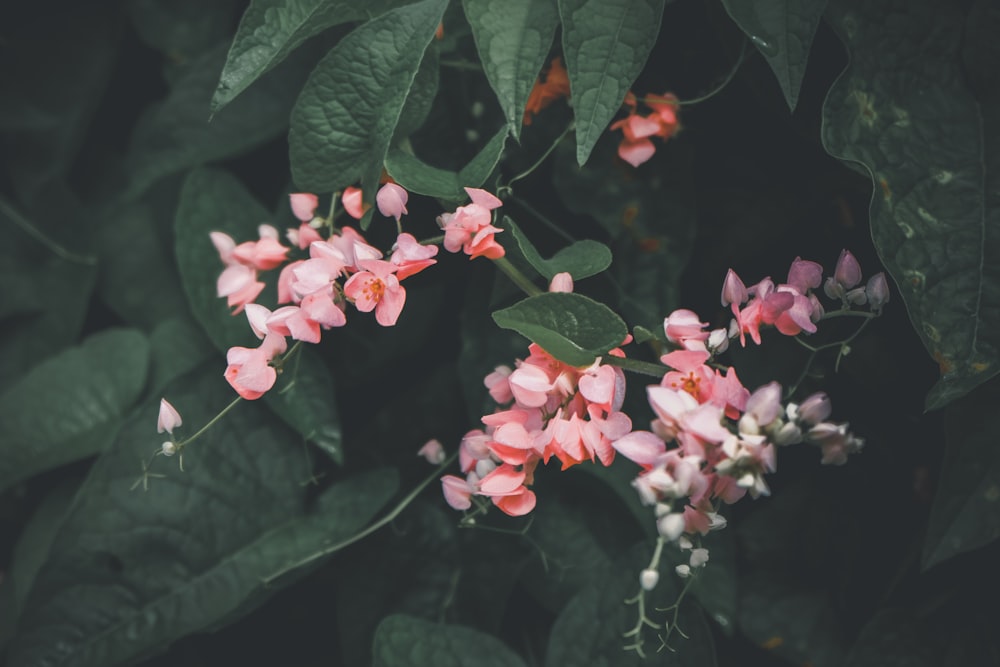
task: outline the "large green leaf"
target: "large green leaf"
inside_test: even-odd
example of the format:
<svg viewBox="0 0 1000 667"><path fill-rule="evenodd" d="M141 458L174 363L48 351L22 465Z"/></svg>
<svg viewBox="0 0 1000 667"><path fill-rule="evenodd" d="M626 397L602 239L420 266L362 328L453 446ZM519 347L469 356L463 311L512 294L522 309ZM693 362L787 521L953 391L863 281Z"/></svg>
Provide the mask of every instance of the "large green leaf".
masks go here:
<svg viewBox="0 0 1000 667"><path fill-rule="evenodd" d="M215 350L198 323L188 316L180 316L161 321L150 334L151 357L150 380L149 385L151 394L155 396L168 384L177 378L216 358Z"/></svg>
<svg viewBox="0 0 1000 667"><path fill-rule="evenodd" d="M240 182L226 172L204 169L191 172L183 186L175 224L177 258L183 284L194 315L219 351L235 346L256 347L259 343L254 336L244 315L231 316L225 301L216 296L216 279L223 268L208 232L215 230L227 232L238 242L257 238L257 225L269 217L267 210L255 200ZM321 447L336 460L341 460L342 452L339 417L337 413L332 379L326 366L303 349L304 360L293 360L276 385L265 397L265 402L303 437Z"/></svg>
<svg viewBox="0 0 1000 667"><path fill-rule="evenodd" d="M824 106L823 139L826 150L836 157L859 164L870 174L875 188L870 210L872 237L882 259L897 284L918 335L941 368L941 378L927 397L927 408L942 407L1000 371L1000 263L992 260L1000 254L1000 151L996 144L1000 107L995 83L970 92L966 82L995 77L997 59L959 61L962 40L994 39L989 21L971 21L966 27L960 5L924 2L854 1L832 2L828 18L846 43L851 63L831 89Z"/></svg>
<svg viewBox="0 0 1000 667"><path fill-rule="evenodd" d="M411 616L393 615L384 619L377 629L374 641L374 667L414 667L418 666L457 667L473 663L487 667L525 667L522 659L496 638L467 627L435 623Z"/></svg>
<svg viewBox="0 0 1000 667"><path fill-rule="evenodd" d="M50 555L37 577L9 655L11 667L34 665L108 666L133 662L161 650L180 637L232 620L262 602L279 585L306 571L295 564L356 534L396 490L396 478L391 472L375 471L337 483L320 495L312 510L306 510L304 483L310 475L306 460L288 442L294 436L262 410L248 405L225 417L184 452L184 471L178 469L175 460L155 457L150 471L163 477L143 477L143 466L163 438L155 432L157 405L152 400L128 420L115 445L94 464L51 548ZM206 423L229 401L229 391L215 372L188 376L170 388L168 394L184 418L186 430Z"/></svg>
<svg viewBox="0 0 1000 667"><path fill-rule="evenodd" d="M504 216L503 227L510 230L526 260L543 276L550 281L557 273L568 272L576 280L596 275L609 267L612 261L611 251L602 243L588 239L575 242L569 246L561 249L549 259L543 258L517 224L511 218Z"/></svg>
<svg viewBox="0 0 1000 667"><path fill-rule="evenodd" d="M242 17L211 102L212 112L219 111L264 74L283 60L295 49L308 39L333 26L372 17L394 6L401 4L401 0L370 0L364 3L346 0L252 0Z"/></svg>
<svg viewBox="0 0 1000 667"><path fill-rule="evenodd" d="M934 656L935 633L923 624L912 610L901 608L888 608L879 611L869 623L865 626L845 662L845 667L930 667L941 664Z"/></svg>
<svg viewBox="0 0 1000 667"><path fill-rule="evenodd" d="M1000 423L993 412L1000 401L1000 381L994 380L951 406L946 411L946 443L945 458L938 487L931 510L924 544L922 562L925 569L950 558L985 545L1000 537L1000 433Z"/></svg>
<svg viewBox="0 0 1000 667"><path fill-rule="evenodd" d="M134 330L111 329L91 336L78 347L64 351L40 364L0 396L0 489L46 469L93 455L109 445L121 418L132 405L145 385L149 364L149 344L145 336Z"/></svg>
<svg viewBox="0 0 1000 667"><path fill-rule="evenodd" d="M643 545L632 551L569 601L556 620L547 649L545 667L628 667L642 665L668 665L684 667L713 667L716 663L713 639L702 614L688 603L681 608L676 627L689 638L674 632L669 641L670 650L658 650L660 641L657 637L662 629L645 628L642 642L645 659L633 651L625 651L623 647L636 641L636 637L625 637L624 633L634 628L638 612L635 604L627 605L624 601L635 596L639 589L639 573L648 563L651 548ZM679 590L674 573L661 565L660 581L654 590L645 594L646 614L657 620L673 621L672 614L660 611L677 601Z"/></svg>
<svg viewBox="0 0 1000 667"><path fill-rule="evenodd" d="M137 198L153 183L161 177L209 162L236 156L280 135L287 128L290 109L308 71L309 54L304 51L289 60L279 69L271 73L230 108L211 116L209 103L225 57L225 45L221 44L192 61L165 100L149 107L136 125L127 159L131 179L129 194Z"/></svg>
<svg viewBox="0 0 1000 667"><path fill-rule="evenodd" d="M484 71L497 97L512 135L519 138L525 107L531 90L550 49L555 30L559 22L555 0L462 0L465 14L470 24Z"/></svg>
<svg viewBox="0 0 1000 667"><path fill-rule="evenodd" d="M828 1L826 0L721 0L727 12L765 58L773 71L789 107L793 112L796 106L814 35Z"/></svg>
<svg viewBox="0 0 1000 667"><path fill-rule="evenodd" d="M596 357L621 344L627 335L627 328L624 322L606 306L584 296L573 293L543 293L526 299L512 306L493 312L493 318L499 326L516 331L539 345L555 358L575 366L586 366L593 362Z"/></svg>
<svg viewBox="0 0 1000 667"><path fill-rule="evenodd" d="M448 0L424 0L391 11L355 29L318 63L305 85L292 111L289 144L293 178L299 189L315 192L337 191L360 180L367 197L372 197L395 129L426 49L441 19Z"/></svg>
<svg viewBox="0 0 1000 667"><path fill-rule="evenodd" d="M464 190L465 187L478 187L482 185L496 166L502 156L508 134L508 128L503 126L490 140L458 173L428 165L415 156L398 149L391 149L386 156L385 163L386 170L395 181L409 191L449 201L457 202L466 200L468 196Z"/></svg>
<svg viewBox="0 0 1000 667"><path fill-rule="evenodd" d="M585 163L598 139L607 129L610 122L621 106L625 96L644 66L658 35L665 0L559 0L559 11L563 26L562 41L571 90L571 102L574 110L577 144L576 159L581 166Z"/></svg>

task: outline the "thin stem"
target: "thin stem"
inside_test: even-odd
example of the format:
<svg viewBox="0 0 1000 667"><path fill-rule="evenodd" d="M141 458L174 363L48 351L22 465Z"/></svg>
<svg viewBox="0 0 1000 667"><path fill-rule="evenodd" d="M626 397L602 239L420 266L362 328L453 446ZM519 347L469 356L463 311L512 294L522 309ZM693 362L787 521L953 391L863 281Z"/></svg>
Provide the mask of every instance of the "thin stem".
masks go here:
<svg viewBox="0 0 1000 667"><path fill-rule="evenodd" d="M665 373L670 370L667 366L660 364L610 355L605 355L602 359L603 364L619 367L624 370L656 378L662 378Z"/></svg>
<svg viewBox="0 0 1000 667"><path fill-rule="evenodd" d="M422 481L389 512L380 519L363 530L342 541L319 550L289 565L285 566L272 575L263 578L264 585L268 585L275 580L288 572L299 568L348 546L368 536L394 520L430 483L438 479L440 474L452 463L457 459L458 455L457 451L450 456L430 475Z"/></svg>
<svg viewBox="0 0 1000 667"><path fill-rule="evenodd" d="M442 234L418 241L422 245L435 245L443 243L445 236Z"/></svg>
<svg viewBox="0 0 1000 667"><path fill-rule="evenodd" d="M26 233L46 247L59 257L68 261L89 266L96 266L98 262L97 256L78 254L64 247L48 236L0 197L0 211L5 215Z"/></svg>
<svg viewBox="0 0 1000 667"><path fill-rule="evenodd" d="M574 124L572 121L557 138L536 161L527 169L511 178L505 185L497 189L500 191L512 192L511 185L516 182L528 176L544 163L545 161L574 128Z"/></svg>
<svg viewBox="0 0 1000 667"><path fill-rule="evenodd" d="M535 285L519 270L508 260L504 256L493 260L495 266L499 269L529 296L538 296L544 292Z"/></svg>
<svg viewBox="0 0 1000 667"><path fill-rule="evenodd" d="M228 405L207 423L203 426L195 433L181 442L175 444L179 452L184 447L199 437L213 426L238 404L244 399L241 397L237 397Z"/></svg>
<svg viewBox="0 0 1000 667"><path fill-rule="evenodd" d="M731 70L721 84L706 94L690 100L684 100L677 102L678 106L689 106L697 104L707 100L720 93L732 80L744 61L747 51L747 40L744 39L741 46L739 57Z"/></svg>
<svg viewBox="0 0 1000 667"><path fill-rule="evenodd" d="M572 244L576 239L562 229L554 222L536 209L525 200L514 195L510 195L510 200L522 208L554 232Z"/></svg>
<svg viewBox="0 0 1000 667"><path fill-rule="evenodd" d="M809 356L803 369L796 381L786 392L786 399L794 395L806 377L818 353L824 350L837 348L841 350L835 363L835 371L839 370L840 361L844 355L843 349L858 336L875 317L874 315L864 319L855 332L845 339L814 347L797 336L793 339L810 352ZM836 311L844 314L854 312L858 315L866 316L870 314L853 311ZM831 313L831 317L836 316L835 312Z"/></svg>

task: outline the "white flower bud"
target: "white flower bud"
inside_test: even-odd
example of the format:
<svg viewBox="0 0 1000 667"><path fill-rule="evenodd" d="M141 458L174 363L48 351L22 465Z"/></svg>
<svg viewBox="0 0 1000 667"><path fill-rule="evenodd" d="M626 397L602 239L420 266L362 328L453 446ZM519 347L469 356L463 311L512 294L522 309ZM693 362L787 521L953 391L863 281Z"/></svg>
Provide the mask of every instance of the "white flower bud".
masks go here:
<svg viewBox="0 0 1000 667"><path fill-rule="evenodd" d="M162 443L161 451L163 455L168 456L172 456L177 453L177 447L175 443L171 441L167 441Z"/></svg>
<svg viewBox="0 0 1000 667"><path fill-rule="evenodd" d="M658 583L659 575L658 571L652 568L645 568L640 574L640 585L644 591L650 591L654 589Z"/></svg>
<svg viewBox="0 0 1000 667"><path fill-rule="evenodd" d="M692 549L689 561L691 568L698 568L703 566L709 561L709 553L707 549L703 548Z"/></svg>
<svg viewBox="0 0 1000 667"><path fill-rule="evenodd" d="M686 564L680 564L675 567L676 574L682 578L686 578L690 576L691 572L691 568Z"/></svg>
<svg viewBox="0 0 1000 667"><path fill-rule="evenodd" d="M672 513L664 516L657 522L657 526L659 534L668 541L675 541L683 534L685 527L684 515L680 513Z"/></svg>
<svg viewBox="0 0 1000 667"><path fill-rule="evenodd" d="M671 505L662 502L658 502L655 507L655 517L660 518L670 513L672 509Z"/></svg>
<svg viewBox="0 0 1000 667"><path fill-rule="evenodd" d="M715 354L720 354L724 352L728 349L729 341L728 330L721 328L719 329L711 330L707 343L707 347Z"/></svg>

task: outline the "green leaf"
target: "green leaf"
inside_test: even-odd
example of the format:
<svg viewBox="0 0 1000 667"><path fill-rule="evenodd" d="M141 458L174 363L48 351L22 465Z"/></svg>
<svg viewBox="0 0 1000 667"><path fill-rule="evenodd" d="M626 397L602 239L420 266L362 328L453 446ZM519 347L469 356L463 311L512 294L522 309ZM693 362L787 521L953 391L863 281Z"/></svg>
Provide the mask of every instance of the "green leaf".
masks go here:
<svg viewBox="0 0 1000 667"><path fill-rule="evenodd" d="M827 4L827 0L802 0L794 2L787 0L721 0L727 12L767 61L776 77L790 110L795 110L813 39L817 28Z"/></svg>
<svg viewBox="0 0 1000 667"><path fill-rule="evenodd" d="M576 280L596 275L609 267L612 261L611 251L604 244L591 240L577 241L567 247L560 250L550 259L544 259L516 223L511 218L504 216L503 228L510 229L511 233L528 263L549 281L559 272L568 272Z"/></svg>
<svg viewBox="0 0 1000 667"><path fill-rule="evenodd" d="M343 441L333 381L329 371L317 353L308 348L302 348L296 353L296 357L288 364L273 388L264 397L265 403L306 440L318 446L340 465L344 462Z"/></svg>
<svg viewBox="0 0 1000 667"><path fill-rule="evenodd" d="M559 0L559 10L563 26L562 41L571 90L571 100L575 116L577 144L576 159L581 166L585 163L596 143L620 108L626 94L641 71L656 41L665 0Z"/></svg>
<svg viewBox="0 0 1000 667"><path fill-rule="evenodd" d="M257 223L270 217L267 210L257 202L237 179L223 171L204 169L193 171L185 181L175 223L176 250L182 281L194 315L219 351L235 346L256 347L259 343L250 330L244 315L231 315L224 299L216 297L215 282L223 267L209 236L209 231L218 230L230 234L237 242L257 238ZM339 463L342 459L341 430L334 397L333 381L326 366L304 350L305 360L293 360L274 388L265 397L265 403L307 440L318 445Z"/></svg>
<svg viewBox="0 0 1000 667"><path fill-rule="evenodd" d="M138 397L145 384L149 365L149 343L138 331L118 329L94 334L77 347L64 351L40 364L0 396L0 489L44 470L93 455L107 446L119 424L119 420Z"/></svg>
<svg viewBox="0 0 1000 667"><path fill-rule="evenodd" d="M515 138L519 137L525 108L532 88L550 50L555 30L559 22L555 0L463 0L463 7L472 31L485 74L499 101L511 133Z"/></svg>
<svg viewBox="0 0 1000 667"><path fill-rule="evenodd" d="M627 334L627 328L624 322L606 306L581 295L573 293L543 293L526 299L514 305L493 313L493 318L500 327L514 330L541 346L544 350L559 360L574 366L585 366L591 364L596 357L621 344Z"/></svg>
<svg viewBox="0 0 1000 667"><path fill-rule="evenodd" d="M347 0L252 0L240 21L211 102L212 113L218 112L254 82L284 59L303 42L329 28L340 24L367 19L399 4L401 0L371 0L365 4Z"/></svg>
<svg viewBox="0 0 1000 667"><path fill-rule="evenodd" d="M439 89L440 67L440 61L437 48L432 47L426 50L408 93L393 134L393 143L406 138L424 124L431 110Z"/></svg>
<svg viewBox="0 0 1000 667"><path fill-rule="evenodd" d="M465 201L468 197L464 187L480 187L497 165L502 155L509 130L504 126L490 140L458 173L428 165L418 158L397 148L391 149L386 156L385 163L386 170L393 179L408 191L454 202Z"/></svg>
<svg viewBox="0 0 1000 667"><path fill-rule="evenodd" d="M917 618L913 611L902 608L888 608L878 611L872 620L865 626L845 662L845 667L929 667L942 664L934 657L935 647L929 639L934 636L934 632Z"/></svg>
<svg viewBox="0 0 1000 667"><path fill-rule="evenodd" d="M264 411L244 408L225 417L184 451L184 471L177 470L176 460L156 456L150 472L163 477L145 477L149 489L143 493L142 464L164 439L154 429L158 405L151 400L125 424L114 447L97 460L61 527L27 601L20 628L8 655L12 667L43 664L85 667L132 663L161 650L183 636L233 620L258 605L280 586L322 561L313 554L329 551L357 533L397 489L393 472L375 471L339 482L320 495L311 511L307 510L302 482L311 476L305 461L288 442L292 435ZM229 401L229 392L215 370L188 376L168 389L173 403L192 427L206 423Z"/></svg>
<svg viewBox="0 0 1000 667"><path fill-rule="evenodd" d="M948 407L946 414L946 446L944 463L930 515L923 549L922 566L927 569L956 555L984 546L1000 537L1000 458L1000 424L993 413L1000 400L1000 382L994 380Z"/></svg>
<svg viewBox="0 0 1000 667"><path fill-rule="evenodd" d="M193 61L173 87L165 100L148 108L137 124L133 134L127 161L130 177L129 194L135 199L161 177L210 162L242 154L282 134L288 124L288 118L294 98L305 79L310 54L304 51L270 74L229 108L211 117L209 102L225 56L225 45L221 44Z"/></svg>
<svg viewBox="0 0 1000 667"><path fill-rule="evenodd" d="M558 616L552 630L545 660L546 667L627 667L642 665L666 665L688 667L713 667L716 663L714 645L710 631L701 613L687 604L681 607L677 623L679 629L688 635L687 639L674 632L669 646L677 652L658 650L657 631L646 627L643 639L645 660L633 651L627 651L622 647L636 641L635 637L624 637L624 633L635 626L638 612L635 605L627 605L624 600L634 598L639 589L639 572L648 565L651 548L643 545L632 551L572 599ZM671 571L661 571L660 581L654 590L645 594L646 613L655 619L672 620L672 615L658 611L676 602L679 591Z"/></svg>
<svg viewBox="0 0 1000 667"><path fill-rule="evenodd" d="M964 26L960 5L933 6L922 3L860 2L835 2L827 15L845 42L852 61L830 90L823 111L823 143L830 155L861 165L871 176L874 186L870 215L873 240L906 305L918 336L941 368L941 378L926 398L928 409L940 408L1000 372L1000 264L989 259L1000 255L1000 151L994 139L999 131L1000 107L995 85L985 88L978 98L965 85L993 67L995 60L961 63L959 49L967 33L971 37L987 23ZM886 62L885 44L893 44L891 65ZM928 141L927 136L940 136L939 141Z"/></svg>
<svg viewBox="0 0 1000 667"><path fill-rule="evenodd" d="M435 623L407 615L393 615L384 619L377 629L374 640L374 667L413 667L417 665L433 665L437 667L459 667L470 664L470 659L474 659L476 664L485 667L525 667L523 660L497 638L466 627Z"/></svg>
<svg viewBox="0 0 1000 667"><path fill-rule="evenodd" d="M151 357L150 382L150 395L157 396L165 386L177 378L216 358L215 350L200 326L188 316L165 319L150 333Z"/></svg>
<svg viewBox="0 0 1000 667"><path fill-rule="evenodd" d="M293 178L298 188L313 192L335 192L360 180L367 197L372 197L392 138L424 54L442 17L448 0L425 0L390 11L359 27L344 38L318 64L307 81L292 111L289 144Z"/></svg>

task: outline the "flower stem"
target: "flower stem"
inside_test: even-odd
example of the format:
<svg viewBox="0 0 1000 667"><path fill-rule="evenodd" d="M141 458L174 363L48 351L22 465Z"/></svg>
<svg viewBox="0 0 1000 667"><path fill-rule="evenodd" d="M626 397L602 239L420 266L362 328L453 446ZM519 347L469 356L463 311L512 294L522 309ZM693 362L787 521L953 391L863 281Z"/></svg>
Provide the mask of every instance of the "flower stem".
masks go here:
<svg viewBox="0 0 1000 667"><path fill-rule="evenodd" d="M514 176L504 185L498 188L498 192L512 192L511 185L517 181L522 179L528 176L544 163L545 161L574 128L574 124L572 121L557 138L535 162L526 170Z"/></svg>
<svg viewBox="0 0 1000 667"><path fill-rule="evenodd" d="M495 266L499 269L529 296L537 296L544 292L535 285L505 257L501 257L493 260Z"/></svg>
<svg viewBox="0 0 1000 667"><path fill-rule="evenodd" d="M238 404L243 400L242 397L237 397L228 405L207 423L191 436L176 444L178 451L199 437L208 430L220 420Z"/></svg>

